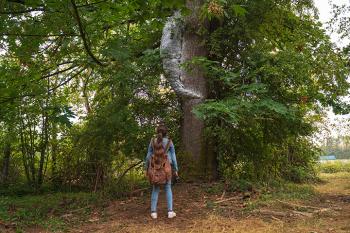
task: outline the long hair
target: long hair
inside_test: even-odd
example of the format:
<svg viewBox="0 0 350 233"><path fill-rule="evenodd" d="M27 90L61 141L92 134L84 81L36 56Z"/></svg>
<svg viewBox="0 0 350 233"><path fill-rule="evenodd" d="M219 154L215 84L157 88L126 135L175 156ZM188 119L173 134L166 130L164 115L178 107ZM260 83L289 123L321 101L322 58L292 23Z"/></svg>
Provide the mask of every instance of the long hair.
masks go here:
<svg viewBox="0 0 350 233"><path fill-rule="evenodd" d="M156 130L157 134L157 142L158 144L162 142L162 140L166 135L167 137L167 131L168 133L167 127L163 124L162 124L158 126Z"/></svg>
<svg viewBox="0 0 350 233"><path fill-rule="evenodd" d="M163 143L162 145L163 139L163 137L167 136L167 131L168 133L167 127L163 124L162 124L158 126L156 130L157 134L157 137L154 143L154 153L156 164L161 162L163 160L162 156L164 152Z"/></svg>

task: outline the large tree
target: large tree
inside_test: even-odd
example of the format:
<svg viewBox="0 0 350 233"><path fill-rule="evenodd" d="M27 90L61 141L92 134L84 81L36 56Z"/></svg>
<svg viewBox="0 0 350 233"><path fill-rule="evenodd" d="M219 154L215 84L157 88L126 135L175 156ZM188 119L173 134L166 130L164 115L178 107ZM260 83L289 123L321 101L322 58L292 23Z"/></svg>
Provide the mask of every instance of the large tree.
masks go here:
<svg viewBox="0 0 350 233"><path fill-rule="evenodd" d="M217 156L229 163L226 157L232 157L239 161L246 155L253 160L255 171L260 166L264 151L271 155L271 146L279 140L280 146L284 143L281 136L288 140L289 137L300 138L312 134L312 122L307 120L307 115L313 111L320 112L320 107L331 106L338 112L346 112L349 107L338 97L346 95L348 86L346 79L347 70L343 55L337 52L316 21L317 14L312 1L229 1L211 0L209 1L187 1L186 6L190 13L177 13L168 20L163 31L162 45L164 70L173 88L181 100L183 119L181 127L181 138L183 149L195 162L197 168L203 173L215 176ZM287 124L282 128L275 128L283 118ZM204 135L204 127L211 133Z"/></svg>
<svg viewBox="0 0 350 233"><path fill-rule="evenodd" d="M311 148L306 137L311 135L313 122L323 106L331 106L339 112L347 110L340 97L347 94L348 84L345 77L348 73L343 54L335 50L318 23L312 1L278 1L220 0L192 1L156 0L90 1L74 0L54 1L35 0L31 1L1 1L0 18L0 38L2 49L0 93L2 134L11 126L19 131L21 149L7 146L4 162L15 153L24 155L24 170L29 180L31 175L41 184L46 170L51 171L54 176L61 174L84 178L95 188L104 181L106 174L114 174L115 163L126 155L131 162L144 157L145 148L154 132L154 125L161 119L169 124L175 142L182 146L183 155L191 160L199 175L215 176L219 160L221 172L234 171L257 176L282 173L282 167L292 163L302 167L312 160L314 153L304 148ZM71 129L64 127L69 125L70 107L80 114L82 120ZM18 113L17 117L9 118L4 115Z"/></svg>

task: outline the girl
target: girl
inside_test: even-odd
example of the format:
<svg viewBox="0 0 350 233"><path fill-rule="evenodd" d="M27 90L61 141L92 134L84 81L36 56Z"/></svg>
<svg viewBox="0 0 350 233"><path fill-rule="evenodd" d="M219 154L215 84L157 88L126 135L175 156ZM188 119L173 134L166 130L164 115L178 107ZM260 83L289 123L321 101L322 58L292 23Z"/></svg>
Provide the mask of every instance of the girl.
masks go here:
<svg viewBox="0 0 350 233"><path fill-rule="evenodd" d="M169 149L167 152L168 159L170 163L175 176L176 178L178 175L178 169L175 151L174 145L171 140L167 137L167 127L164 125L159 125L156 130L157 134L157 139L155 140L152 139L151 143L149 145L147 155L145 159L145 176L147 177L148 168L150 164L150 160L153 154L153 150L152 141L160 146L161 143L164 149L170 140ZM167 201L168 213L168 218L173 218L177 215L173 210L173 201L171 185L171 181L168 181L165 185L165 189ZM160 189L160 185L153 185L152 193L151 198L151 217L155 220L157 217L157 207L158 197Z"/></svg>

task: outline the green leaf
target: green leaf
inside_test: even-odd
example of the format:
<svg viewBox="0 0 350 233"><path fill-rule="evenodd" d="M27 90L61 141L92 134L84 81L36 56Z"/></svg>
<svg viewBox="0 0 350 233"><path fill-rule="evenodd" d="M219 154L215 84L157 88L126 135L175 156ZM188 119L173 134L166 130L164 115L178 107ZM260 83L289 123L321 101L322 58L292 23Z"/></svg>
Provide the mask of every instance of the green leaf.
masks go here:
<svg viewBox="0 0 350 233"><path fill-rule="evenodd" d="M247 12L247 10L241 6L237 4L233 4L231 7L231 8L236 16L244 16Z"/></svg>

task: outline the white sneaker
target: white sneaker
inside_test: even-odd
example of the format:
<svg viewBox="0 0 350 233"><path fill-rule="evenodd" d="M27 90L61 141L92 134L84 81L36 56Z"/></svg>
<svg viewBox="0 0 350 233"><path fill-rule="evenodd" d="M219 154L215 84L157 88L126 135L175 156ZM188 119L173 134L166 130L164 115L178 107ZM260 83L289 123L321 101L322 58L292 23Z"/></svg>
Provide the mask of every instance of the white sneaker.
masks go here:
<svg viewBox="0 0 350 233"><path fill-rule="evenodd" d="M169 219L176 217L176 213L173 211L169 212L168 213L168 218L171 218Z"/></svg>
<svg viewBox="0 0 350 233"><path fill-rule="evenodd" d="M152 220L153 219L157 219L157 214L158 213L155 212L151 213Z"/></svg>

